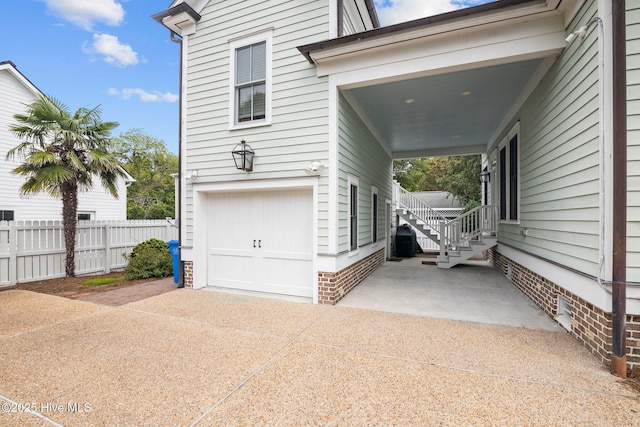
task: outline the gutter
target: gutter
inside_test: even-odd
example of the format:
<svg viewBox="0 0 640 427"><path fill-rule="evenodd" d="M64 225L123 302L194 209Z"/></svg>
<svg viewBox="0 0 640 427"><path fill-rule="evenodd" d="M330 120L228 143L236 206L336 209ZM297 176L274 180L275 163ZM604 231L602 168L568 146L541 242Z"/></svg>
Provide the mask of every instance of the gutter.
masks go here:
<svg viewBox="0 0 640 427"><path fill-rule="evenodd" d="M178 231L178 257L179 261L178 284L178 288L184 288L184 265L181 252L183 241L183 229L184 209L182 201L183 185L184 176L183 175L183 113L183 61L184 53L183 40L182 36L186 34L193 34L195 31L195 24L201 19L201 15L196 12L188 3L183 2L162 12L153 15L150 17L170 30L170 40L180 45L179 53L180 57L179 64L179 96L178 159L178 214L176 220Z"/></svg>
<svg viewBox="0 0 640 427"><path fill-rule="evenodd" d="M183 215L182 192L182 183L183 173L182 158L183 154L182 127L182 85L183 73L182 69L183 63L183 47L182 38L178 37L172 30L170 33L170 38L172 42L179 44L179 54L180 58L179 63L179 99L178 97L179 107L178 146L178 204L178 217L176 222L178 229L178 258L179 262L178 275L178 288L184 288L184 263L182 259L181 252L183 241L183 230L182 223Z"/></svg>
<svg viewBox="0 0 640 427"><path fill-rule="evenodd" d="M627 236L626 232L627 220L627 105L626 87L627 85L626 72L626 0L612 0L613 99L613 219L612 294L612 346L611 373L625 379L627 375L626 348L626 252Z"/></svg>

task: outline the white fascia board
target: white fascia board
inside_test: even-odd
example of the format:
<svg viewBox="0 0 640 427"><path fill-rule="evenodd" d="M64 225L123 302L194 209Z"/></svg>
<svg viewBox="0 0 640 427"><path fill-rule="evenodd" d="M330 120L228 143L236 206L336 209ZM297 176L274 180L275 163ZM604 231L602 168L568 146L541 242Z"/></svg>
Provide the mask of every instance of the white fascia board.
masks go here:
<svg viewBox="0 0 640 427"><path fill-rule="evenodd" d="M335 56L317 65L317 76L354 73L353 83L362 82L366 75L368 81L380 80L380 82L406 79L407 76L418 77L438 74L449 71L467 69L533 59L538 59L558 55L566 46L566 35L562 22L562 16L557 13L548 13L543 19L514 22L499 27L487 26L469 31L458 31L448 34L416 39L393 45L389 45L352 52L348 55Z"/></svg>
<svg viewBox="0 0 640 427"><path fill-rule="evenodd" d="M446 147L422 150L399 152L393 153L392 160L398 160L418 158L461 155L484 154L486 151L486 146L482 145L476 145L474 146Z"/></svg>
<svg viewBox="0 0 640 427"><path fill-rule="evenodd" d="M516 14L519 10L488 16L481 16L447 21L443 23L427 25L412 30L400 31L363 39L357 42L349 43L310 52L311 56L316 64L319 65L335 58L360 52L368 52L374 49L397 49L399 44L418 41L423 43L425 39L430 40L439 37L449 37L453 34L472 34L474 38L484 29L494 32L502 27L520 27L523 23L544 21L548 16L558 16L561 28L563 23L562 13L554 10L548 11L538 6L532 6L535 10L525 14L520 12Z"/></svg>

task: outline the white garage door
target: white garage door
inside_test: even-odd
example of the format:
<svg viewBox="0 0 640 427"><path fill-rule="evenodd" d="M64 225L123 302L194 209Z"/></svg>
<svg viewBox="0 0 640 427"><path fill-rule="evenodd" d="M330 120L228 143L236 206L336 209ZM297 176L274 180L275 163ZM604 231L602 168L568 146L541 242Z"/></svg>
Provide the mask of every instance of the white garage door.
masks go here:
<svg viewBox="0 0 640 427"><path fill-rule="evenodd" d="M211 194L208 199L208 285L220 287L308 297L313 297L312 262L312 192L307 190L284 190L282 191L267 191Z"/></svg>

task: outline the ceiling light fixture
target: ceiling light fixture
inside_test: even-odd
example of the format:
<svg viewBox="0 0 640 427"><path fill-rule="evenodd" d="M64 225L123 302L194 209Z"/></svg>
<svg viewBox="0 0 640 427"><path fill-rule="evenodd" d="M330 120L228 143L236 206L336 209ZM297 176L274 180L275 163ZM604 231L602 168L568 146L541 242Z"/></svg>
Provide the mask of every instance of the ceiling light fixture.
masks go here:
<svg viewBox="0 0 640 427"><path fill-rule="evenodd" d="M462 92L459 94L462 96L467 96L471 94L472 92L468 90L466 90Z"/></svg>
<svg viewBox="0 0 640 427"><path fill-rule="evenodd" d="M405 99L404 103L407 104L411 104L415 102L415 100L411 98L406 98L408 99Z"/></svg>

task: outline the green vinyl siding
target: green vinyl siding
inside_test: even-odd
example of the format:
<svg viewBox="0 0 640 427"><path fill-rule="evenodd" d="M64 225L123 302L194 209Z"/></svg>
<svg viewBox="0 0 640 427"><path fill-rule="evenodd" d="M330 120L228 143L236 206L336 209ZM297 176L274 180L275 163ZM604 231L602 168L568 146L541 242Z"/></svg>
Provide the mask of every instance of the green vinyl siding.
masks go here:
<svg viewBox="0 0 640 427"><path fill-rule="evenodd" d="M186 170L198 170L198 183L305 177L304 169L313 161L328 162L328 79L317 77L315 68L305 60L295 46L329 38L329 0L321 0L310 2L293 2L285 0L248 2L211 2L202 10L196 33L187 37L185 43L187 57L186 122ZM229 111L234 108L234 100L229 97L230 77L230 42L268 30L272 31L272 62L266 65L272 69L272 124L247 128L229 129ZM319 178L318 198L319 210L318 250L325 253L328 249L328 178L324 175ZM254 171L249 174L236 169L230 152L243 138L255 151ZM187 187L187 244L191 244L193 236L191 186Z"/></svg>
<svg viewBox="0 0 640 427"><path fill-rule="evenodd" d="M600 182L599 177L599 99L598 26L591 26L586 37L569 45L557 60L525 103L505 132L509 130L516 121L520 121L520 164L521 168L520 199L520 224L499 224L500 242L593 276L598 275L599 257ZM572 31L596 15L596 2L591 2L575 18L568 31ZM524 228L528 229L528 236L523 236L520 231Z"/></svg>
<svg viewBox="0 0 640 427"><path fill-rule="evenodd" d="M347 179L349 173L359 179L358 204L358 246L363 246L372 242L372 186L378 187L378 213L377 230L378 240L382 239L385 234L385 199L391 199L391 158L371 133L344 97L340 94L339 103L339 137L338 160L339 175L338 180L338 252L349 250L348 221L349 213Z"/></svg>
<svg viewBox="0 0 640 427"><path fill-rule="evenodd" d="M627 172L628 176L627 187L627 280L631 282L640 282L640 3L636 1L627 1L627 12L626 16L627 28L627 97L628 129Z"/></svg>

